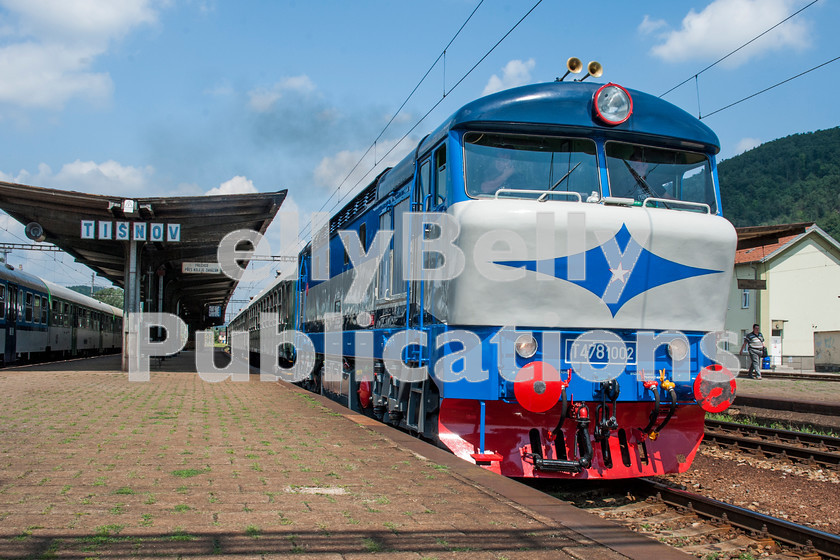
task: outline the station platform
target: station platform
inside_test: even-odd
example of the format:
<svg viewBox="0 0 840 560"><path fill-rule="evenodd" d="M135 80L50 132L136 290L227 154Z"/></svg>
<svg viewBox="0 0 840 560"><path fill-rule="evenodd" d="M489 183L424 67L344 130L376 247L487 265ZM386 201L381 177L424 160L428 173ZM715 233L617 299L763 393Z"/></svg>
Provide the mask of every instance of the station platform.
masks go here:
<svg viewBox="0 0 840 560"><path fill-rule="evenodd" d="M194 355L187 351L152 368L149 382L130 383L116 356L0 370L0 558L167 557L200 558L271 558L289 556L310 558L469 558L686 559L690 556L523 485L465 462L447 452L289 384L261 382L253 373L248 382L207 383L194 373Z"/></svg>

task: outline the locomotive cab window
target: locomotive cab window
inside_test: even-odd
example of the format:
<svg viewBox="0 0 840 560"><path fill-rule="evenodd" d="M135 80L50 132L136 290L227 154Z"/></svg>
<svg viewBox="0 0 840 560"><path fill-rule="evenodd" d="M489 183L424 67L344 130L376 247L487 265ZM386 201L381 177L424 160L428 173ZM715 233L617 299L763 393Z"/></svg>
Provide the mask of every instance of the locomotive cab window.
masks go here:
<svg viewBox="0 0 840 560"><path fill-rule="evenodd" d="M467 192L471 197L480 198L494 197L498 192L500 196L523 198L538 198L547 192L558 192L551 196L551 200L573 200L562 192L577 192L584 201L592 192L601 195L595 143L587 139L470 132L464 138L465 181Z"/></svg>
<svg viewBox="0 0 840 560"><path fill-rule="evenodd" d="M646 146L609 141L606 145L607 167L609 176L611 196L629 198L642 201L648 198L668 199L707 204L713 213L716 212L716 201L710 163L706 155L700 153L657 148ZM666 201L657 206L669 207ZM691 209L680 205L681 210Z"/></svg>

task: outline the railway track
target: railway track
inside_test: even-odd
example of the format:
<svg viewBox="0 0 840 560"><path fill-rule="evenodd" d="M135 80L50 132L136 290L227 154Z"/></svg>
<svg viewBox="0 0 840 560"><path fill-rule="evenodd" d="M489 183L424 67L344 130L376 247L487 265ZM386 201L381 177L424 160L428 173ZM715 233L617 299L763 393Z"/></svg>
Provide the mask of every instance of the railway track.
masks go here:
<svg viewBox="0 0 840 560"><path fill-rule="evenodd" d="M578 484L557 484L542 489L551 494L599 516L609 519L700 558L761 558L765 560L840 560L840 535L835 535L716 500L664 484L658 480L645 478L629 481L582 485Z"/></svg>
<svg viewBox="0 0 840 560"><path fill-rule="evenodd" d="M836 382L840 381L840 374L836 373L825 373L811 372L805 373L764 370L762 370L762 377L769 379L790 379L816 381L825 381ZM746 370L742 370L739 377L746 377Z"/></svg>
<svg viewBox="0 0 840 560"><path fill-rule="evenodd" d="M683 515L695 516L712 522L711 528L700 529L693 527L696 533L710 532L723 532L730 527L737 528L764 550L773 552L780 543L791 550L784 551L787 558L792 554L801 558L825 558L835 560L840 559L840 536L827 533L808 527L732 505L668 486L650 479L639 479L636 490L641 494L677 509ZM730 543L746 542L735 537ZM728 547L719 543L717 547L723 549Z"/></svg>
<svg viewBox="0 0 840 560"><path fill-rule="evenodd" d="M787 430L783 430L723 421L706 419L704 442L712 443L723 447L732 448L758 455L796 462L802 462L827 468L840 469L840 438Z"/></svg>

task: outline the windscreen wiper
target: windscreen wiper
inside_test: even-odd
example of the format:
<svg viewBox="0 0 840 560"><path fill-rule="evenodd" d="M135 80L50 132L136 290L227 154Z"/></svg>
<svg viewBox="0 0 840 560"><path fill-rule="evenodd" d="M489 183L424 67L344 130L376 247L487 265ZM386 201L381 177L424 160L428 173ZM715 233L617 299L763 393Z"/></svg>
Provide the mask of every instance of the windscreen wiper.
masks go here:
<svg viewBox="0 0 840 560"><path fill-rule="evenodd" d="M538 199L538 201L544 201L548 195L549 192L553 191L557 187L570 176L573 171L582 163L578 162L577 164L570 169L567 173L556 182L554 184L548 191L543 192Z"/></svg>
<svg viewBox="0 0 840 560"><path fill-rule="evenodd" d="M579 162L574 166L562 177L556 182L554 184L549 190L549 191L553 191L557 187L570 176L573 171L582 163L580 162Z"/></svg>
<svg viewBox="0 0 840 560"><path fill-rule="evenodd" d="M634 169L632 167L627 160L622 160L627 168L638 184L649 197L655 198L659 198L655 194L650 186L642 176ZM662 202L666 209L670 209L670 207L666 202Z"/></svg>

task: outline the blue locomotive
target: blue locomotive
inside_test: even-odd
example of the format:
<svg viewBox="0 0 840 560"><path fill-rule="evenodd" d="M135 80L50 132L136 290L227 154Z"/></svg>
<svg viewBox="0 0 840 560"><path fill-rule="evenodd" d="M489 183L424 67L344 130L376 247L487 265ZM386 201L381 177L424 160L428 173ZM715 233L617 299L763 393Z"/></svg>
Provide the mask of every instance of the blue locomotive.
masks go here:
<svg viewBox="0 0 840 560"><path fill-rule="evenodd" d="M511 477L620 478L686 471L703 436L704 409L724 408L735 387L715 357L715 332L723 329L736 243L734 227L722 217L715 158L720 146L716 135L696 118L656 97L617 85L558 81L501 91L465 105L419 143L409 156L379 176L336 214L300 254L298 278L280 281L260 294L230 324L229 331L250 331L252 354L260 347L260 314L277 319L270 326L306 335L316 356L301 384L345 402L349 407L431 439L466 460ZM380 257L367 290L350 296L364 255ZM288 343L279 345L280 365L295 363Z"/></svg>

